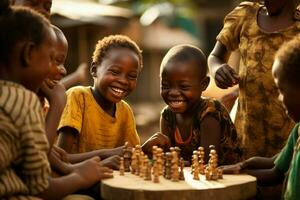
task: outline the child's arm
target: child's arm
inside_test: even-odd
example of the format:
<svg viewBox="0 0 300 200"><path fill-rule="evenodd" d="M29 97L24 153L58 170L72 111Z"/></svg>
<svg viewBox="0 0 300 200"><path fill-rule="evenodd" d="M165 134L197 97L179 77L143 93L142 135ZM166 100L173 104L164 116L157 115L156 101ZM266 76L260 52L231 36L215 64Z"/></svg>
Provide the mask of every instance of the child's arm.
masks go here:
<svg viewBox="0 0 300 200"><path fill-rule="evenodd" d="M45 84L43 84L41 88L42 93L46 98L49 102L50 106L46 116L46 120L45 127L48 140L51 149L57 135L56 130L58 126L60 119L61 116L66 103L66 97L64 85L58 84L52 89L51 89Z"/></svg>
<svg viewBox="0 0 300 200"><path fill-rule="evenodd" d="M68 154L68 158L69 162L74 163L78 163L96 156L104 160L100 162L105 166L111 167L115 169L116 169L119 164L119 156L123 155L123 152L124 146L121 146L116 148L110 149L101 149L83 153L73 154ZM59 146L65 150L67 152L71 152L72 146L74 142L76 139L76 135L78 134L76 129L69 127L64 127L60 130L59 134L62 136L59 139Z"/></svg>
<svg viewBox="0 0 300 200"><path fill-rule="evenodd" d="M70 89L69 88L78 84L83 84L83 85L87 84L88 80L87 75L88 65L85 63L83 63L79 65L76 71L68 75L61 80L60 83L64 85L66 89Z"/></svg>
<svg viewBox="0 0 300 200"><path fill-rule="evenodd" d="M239 77L232 67L231 67L226 63L230 54L230 52L228 52L226 48L221 42L217 41L214 48L208 58L208 64L211 70L213 76L215 80L216 85L221 88L224 89L231 87L235 85L239 82Z"/></svg>
<svg viewBox="0 0 300 200"><path fill-rule="evenodd" d="M81 189L85 189L91 186L96 183L102 179L109 178L113 177L112 170L106 167L102 167L100 163L100 159L97 157L88 160L78 165L75 171L69 175L58 178L51 178L49 181L49 185L48 189L39 195L42 199L60 199L65 196L73 193Z"/></svg>
<svg viewBox="0 0 300 200"><path fill-rule="evenodd" d="M221 138L221 129L219 121L218 121L214 118L210 116L207 116L202 120L200 130L201 128L201 134L203 134L203 136L200 142L200 146L204 147L205 151L205 155L206 161L205 160L206 164L209 158L209 147L210 145L214 145L217 152L220 150L219 146Z"/></svg>
<svg viewBox="0 0 300 200"><path fill-rule="evenodd" d="M269 185L269 186L278 184L282 182L284 178L284 174L281 172L274 166L273 168L267 169L256 169L246 170L248 169L241 171L243 172L256 177L258 185Z"/></svg>

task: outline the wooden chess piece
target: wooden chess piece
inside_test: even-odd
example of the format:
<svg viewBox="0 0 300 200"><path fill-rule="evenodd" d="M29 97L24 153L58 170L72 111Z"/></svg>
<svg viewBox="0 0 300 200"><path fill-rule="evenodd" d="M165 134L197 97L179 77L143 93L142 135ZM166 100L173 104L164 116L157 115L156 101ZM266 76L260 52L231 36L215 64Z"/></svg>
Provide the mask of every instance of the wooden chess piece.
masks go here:
<svg viewBox="0 0 300 200"><path fill-rule="evenodd" d="M193 169L194 167L193 178L195 180L199 180L199 169L198 156L199 155L195 154L192 156L194 157L193 160Z"/></svg>
<svg viewBox="0 0 300 200"><path fill-rule="evenodd" d="M218 168L218 179L223 179L223 170Z"/></svg>
<svg viewBox="0 0 300 200"><path fill-rule="evenodd" d="M129 147L128 142L125 142L123 153L124 160L124 164L125 172L130 172L130 168L131 160L132 152L131 152Z"/></svg>
<svg viewBox="0 0 300 200"><path fill-rule="evenodd" d="M171 181L175 182L179 181L178 163L178 159L179 160L177 156L177 152L175 151L171 152L172 154L172 162L171 160L172 165L171 168L172 172L171 177Z"/></svg>
<svg viewBox="0 0 300 200"><path fill-rule="evenodd" d="M145 164L146 165L146 169L145 176L144 180L150 180L151 182L152 178L151 170L152 168L152 164L150 160L148 158Z"/></svg>
<svg viewBox="0 0 300 200"><path fill-rule="evenodd" d="M136 151L134 147L132 150L131 163L131 173L134 174L136 173L137 163Z"/></svg>
<svg viewBox="0 0 300 200"><path fill-rule="evenodd" d="M171 164L172 159L172 155L171 152L167 152L166 155L165 168L164 172L165 170L165 174L164 175L166 179L171 179L171 169L172 163Z"/></svg>
<svg viewBox="0 0 300 200"><path fill-rule="evenodd" d="M184 170L184 161L182 157L180 159L180 167L179 180L185 180L184 173L183 168Z"/></svg>
<svg viewBox="0 0 300 200"><path fill-rule="evenodd" d="M120 159L120 164L119 171L121 176L125 175L124 174L124 159L122 156Z"/></svg>
<svg viewBox="0 0 300 200"><path fill-rule="evenodd" d="M154 174L153 182L155 183L159 183L159 173L157 163L156 161L153 166L153 176Z"/></svg>

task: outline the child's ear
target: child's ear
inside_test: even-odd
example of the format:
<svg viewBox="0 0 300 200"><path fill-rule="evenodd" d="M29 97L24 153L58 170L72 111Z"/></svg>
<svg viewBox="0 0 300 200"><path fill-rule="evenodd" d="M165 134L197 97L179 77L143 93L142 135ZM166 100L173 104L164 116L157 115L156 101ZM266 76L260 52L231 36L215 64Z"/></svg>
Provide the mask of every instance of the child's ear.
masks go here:
<svg viewBox="0 0 300 200"><path fill-rule="evenodd" d="M33 55L32 56L35 46L32 42L26 42L21 48L20 57L21 60L21 64L25 67L30 66L30 65L32 61Z"/></svg>
<svg viewBox="0 0 300 200"><path fill-rule="evenodd" d="M97 77L96 73L97 75L97 64L94 62L93 61L91 68L90 69L90 73L92 76L93 77Z"/></svg>
<svg viewBox="0 0 300 200"><path fill-rule="evenodd" d="M208 86L210 81L210 77L206 76L202 81L201 88L202 91L206 90L206 89Z"/></svg>

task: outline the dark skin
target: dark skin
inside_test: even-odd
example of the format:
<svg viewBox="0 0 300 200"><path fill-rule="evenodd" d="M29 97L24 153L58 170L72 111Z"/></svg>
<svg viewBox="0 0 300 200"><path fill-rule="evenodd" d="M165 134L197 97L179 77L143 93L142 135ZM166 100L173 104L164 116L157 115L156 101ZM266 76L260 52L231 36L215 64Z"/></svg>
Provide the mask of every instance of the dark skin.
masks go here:
<svg viewBox="0 0 300 200"><path fill-rule="evenodd" d="M140 71L138 56L132 51L126 48L115 48L110 50L100 64L93 63L91 70L91 73L94 79L94 86L92 90L93 95L97 102L106 113L114 117L115 113L116 103L123 99L135 89L138 75ZM123 154L123 146L111 149L101 149L81 154L70 155L71 162L81 160L92 155L97 155L102 158L106 158L113 155L120 156ZM72 148L73 143L76 139L78 132L76 129L69 127L65 127L60 130L61 137L59 141L59 146L63 148L65 151L70 152ZM113 168L118 169L120 160L113 157L107 159L112 159Z"/></svg>
<svg viewBox="0 0 300 200"><path fill-rule="evenodd" d="M78 67L76 71L68 75L60 80L61 84L67 89L68 89L73 86L80 84L87 84L88 80L88 65L85 63L81 63ZM16 5L29 7L35 10L43 15L48 19L50 18L52 4L52 0L11 0L12 4L12 5ZM66 72L61 72L64 73L64 77Z"/></svg>
<svg viewBox="0 0 300 200"><path fill-rule="evenodd" d="M277 155L272 158L254 157L240 163L228 166L223 167L225 173L241 173L243 172L257 177L258 184L263 185L274 185L282 182L284 178L284 174L278 170L274 164L274 160L276 159ZM292 81L288 78L289 76L283 69L284 67L279 60L275 59L272 69L272 74L274 78L275 83L277 86L280 94L279 98L284 105L288 114L294 121L300 121L300 116L299 112L300 108L299 104L300 100L299 90L300 88L298 84Z"/></svg>
<svg viewBox="0 0 300 200"><path fill-rule="evenodd" d="M208 85L209 79L204 72L200 71L195 61L192 60L188 61L171 62L167 63L162 72L161 77L161 95L166 103L172 111L176 113L176 126L178 127L181 136L184 142L189 137L192 126L195 107L202 101L201 97L202 91L204 91ZM214 145L218 151L221 134L221 128L218 121L211 117L207 116L203 120L201 124L201 130L210 130L210 134L205 136L205 140L201 140L199 146L203 146L205 149L209 149L209 145ZM143 145L144 149L151 153L151 145L154 145L166 147L171 146L167 135L171 135L175 134L170 129L168 123L161 117L160 124L161 133L157 133ZM207 152L206 158L209 157Z"/></svg>
<svg viewBox="0 0 300 200"><path fill-rule="evenodd" d="M286 28L290 26L294 23L293 16L294 10L296 7L295 0L289 0L283 1L279 0L275 0L271 1L267 0L265 2L265 6L260 9L258 13L257 20L258 25L263 31L268 32L275 32ZM217 86L223 89L234 86L239 83L239 78L238 74L234 71L232 67L227 64L228 58L231 52L229 52L226 48L221 42L217 41L214 48L211 53L208 59L208 63L211 69L212 74L215 80Z"/></svg>

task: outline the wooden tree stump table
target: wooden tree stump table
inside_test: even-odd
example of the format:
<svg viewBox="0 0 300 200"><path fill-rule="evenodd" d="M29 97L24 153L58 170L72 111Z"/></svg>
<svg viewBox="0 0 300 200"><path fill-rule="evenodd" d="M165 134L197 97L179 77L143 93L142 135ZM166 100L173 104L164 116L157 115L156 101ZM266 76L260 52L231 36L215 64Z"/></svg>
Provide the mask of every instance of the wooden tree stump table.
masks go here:
<svg viewBox="0 0 300 200"><path fill-rule="evenodd" d="M161 176L159 178L160 183L155 183L152 181L146 181L138 176L126 172L124 176L120 176L118 171L114 171L114 178L103 180L101 186L101 194L103 199L108 200L158 200L162 199L171 200L195 200L193 199L202 200L235 200L248 199L255 196L256 192L256 178L252 176L243 174L237 175L223 175L223 178L216 181L207 181L203 175L200 175L200 180L193 180L192 174L190 172L190 168L185 168L184 171L185 177L185 181L173 182Z"/></svg>

